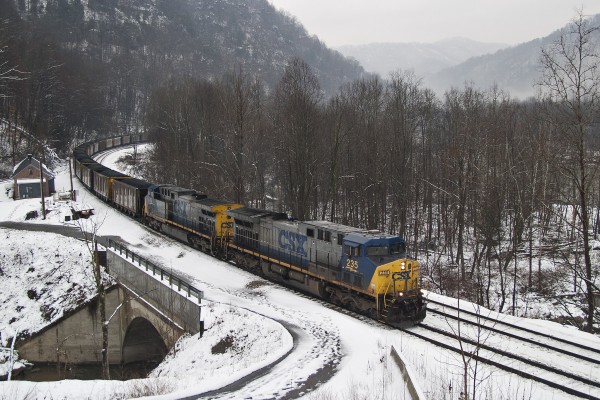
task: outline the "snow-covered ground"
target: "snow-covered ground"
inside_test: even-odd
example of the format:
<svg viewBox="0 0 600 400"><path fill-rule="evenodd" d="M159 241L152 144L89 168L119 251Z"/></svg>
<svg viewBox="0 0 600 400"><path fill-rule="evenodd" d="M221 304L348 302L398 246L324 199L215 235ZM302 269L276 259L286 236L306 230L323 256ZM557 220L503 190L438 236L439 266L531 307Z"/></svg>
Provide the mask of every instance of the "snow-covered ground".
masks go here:
<svg viewBox="0 0 600 400"><path fill-rule="evenodd" d="M433 346L404 332L367 320L341 313L323 303L266 281L153 232L125 216L107 207L75 182L75 188L79 190L78 200L94 208L99 235L116 235L128 242L133 250L180 274L205 293L203 313L208 330L201 340L196 336L183 338L165 361L146 379L123 382L88 381L84 384L80 381L69 380L48 383L14 382L0 382L0 398L74 398L107 399L153 395L159 398L171 399L205 393L235 382L243 376L257 370L263 371L246 382L231 386L226 393L213 392L211 398L252 399L280 398L337 399L410 399L399 370L390 357L392 345L410 365L421 391L430 399L455 399L459 397L463 371L460 355ZM567 394L484 365L479 365L476 399L570 399ZM555 324L511 317L521 325L600 346L600 341L597 337ZM26 253L28 243L45 243L48 258L53 257L63 237L35 232L28 233L0 228L0 238L31 236L27 241L16 239ZM23 221L26 212L39 206L39 200L14 201L7 199L3 190L0 194L0 221ZM57 173L56 189L69 188L67 168ZM31 223L63 224L65 219L51 214L45 222L39 218ZM0 300L13 309L18 295L8 298L3 295L7 289L2 285ZM103 165L114 165L119 153L105 157ZM1 239L0 246L3 255L12 241ZM12 324L2 318L0 329L10 331ZM212 354L216 343L227 349L222 353ZM19 326L20 330L37 329L38 321L30 327ZM281 361L270 367L260 369L282 357ZM453 301L436 295L436 300ZM65 248L75 252L69 243Z"/></svg>

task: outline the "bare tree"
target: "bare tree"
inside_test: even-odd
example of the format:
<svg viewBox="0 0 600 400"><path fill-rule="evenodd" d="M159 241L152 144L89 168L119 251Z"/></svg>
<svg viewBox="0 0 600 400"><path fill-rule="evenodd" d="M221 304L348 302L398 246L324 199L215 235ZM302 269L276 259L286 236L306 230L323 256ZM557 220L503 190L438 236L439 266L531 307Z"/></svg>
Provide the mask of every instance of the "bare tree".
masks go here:
<svg viewBox="0 0 600 400"><path fill-rule="evenodd" d="M600 56L595 44L595 38L598 34L599 26L590 26L590 22L580 11L577 16L565 31L549 47L542 49L540 61L543 71L543 75L539 84L545 95L556 103L550 115L551 120L559 129L561 134L560 139L566 144L561 171L575 190L574 209L578 222L578 233L583 244L584 274L587 296L587 331L593 330L594 312L593 290L598 290L594 283L594 277L591 258L590 229L590 214L589 210L593 184L597 176L598 168L597 163L593 162L593 152L597 149L589 131L600 108Z"/></svg>
<svg viewBox="0 0 600 400"><path fill-rule="evenodd" d="M108 354L108 346L109 342L108 331L108 321L106 311L106 287L108 283L106 279L106 274L104 273L100 264L98 249L98 232L104 221L99 221L95 217L91 219L79 219L77 225L82 233L91 256L91 267L94 283L98 298L102 337L101 353L102 357L102 371L103 379L110 380L110 370Z"/></svg>
<svg viewBox="0 0 600 400"><path fill-rule="evenodd" d="M319 128L321 91L318 79L308 64L300 59L293 59L287 66L283 76L276 89L274 111L277 130L277 147L281 165L281 181L287 201L291 206L293 216L300 219L308 219L310 214L310 201L316 185L315 174L319 158L318 153Z"/></svg>
<svg viewBox="0 0 600 400"><path fill-rule="evenodd" d="M420 87L422 82L411 72L397 72L392 74L388 85L386 107L386 118L389 125L389 160L395 160L387 165L389 169L388 176L390 189L394 209L398 211L391 216L391 230L396 232L396 226L403 236L409 235L404 229L411 229L415 249L420 232L417 222L420 218L420 205L422 193L421 181L416 179L421 158L416 156L417 146L417 132L422 123L421 108L424 101L424 95ZM406 218L413 211L412 222ZM413 204L410 204L411 197L409 193L413 195Z"/></svg>
<svg viewBox="0 0 600 400"><path fill-rule="evenodd" d="M7 29L8 21L6 20L0 20L0 98L8 96L8 90L6 82L23 79L22 76L23 75L15 66L11 65L10 61L6 57L7 50L7 46L6 41L3 36Z"/></svg>
<svg viewBox="0 0 600 400"><path fill-rule="evenodd" d="M233 187L234 201L238 203L244 203L249 172L249 167L253 161L250 157L250 145L256 130L256 123L259 112L259 104L256 100L255 92L258 88L251 76L240 67L225 75L223 79L221 95L221 106L224 113L223 124L223 149L222 153L224 168Z"/></svg>
<svg viewBox="0 0 600 400"><path fill-rule="evenodd" d="M486 318L482 315L480 306L475 304L473 310L475 314L474 319L471 323L461 317L461 299L459 295L457 299L456 321L450 319L446 317L446 323L457 341L460 351L460 360L462 372L462 392L459 398L463 400L475 399L478 386L490 376L488 375L481 376L479 369L480 350L484 347L492 332L491 328L495 327L495 321L491 325L486 323Z"/></svg>

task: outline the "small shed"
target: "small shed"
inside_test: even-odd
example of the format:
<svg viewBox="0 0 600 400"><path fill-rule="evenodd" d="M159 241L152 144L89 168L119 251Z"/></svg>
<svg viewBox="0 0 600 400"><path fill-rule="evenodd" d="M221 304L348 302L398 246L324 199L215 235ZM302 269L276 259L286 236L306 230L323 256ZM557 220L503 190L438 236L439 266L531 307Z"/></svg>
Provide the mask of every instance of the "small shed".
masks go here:
<svg viewBox="0 0 600 400"><path fill-rule="evenodd" d="M42 171L43 179L44 196L48 196L55 192L55 177L44 164L42 164L30 154L14 167L12 176L13 182L13 199L37 198L41 197L40 170Z"/></svg>

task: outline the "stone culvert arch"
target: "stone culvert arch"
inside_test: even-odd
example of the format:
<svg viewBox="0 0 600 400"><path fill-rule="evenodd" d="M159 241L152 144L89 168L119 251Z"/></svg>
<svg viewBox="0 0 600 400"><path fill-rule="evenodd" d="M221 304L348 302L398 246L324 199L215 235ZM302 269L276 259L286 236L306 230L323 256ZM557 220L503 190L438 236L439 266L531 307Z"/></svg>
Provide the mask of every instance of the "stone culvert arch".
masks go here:
<svg viewBox="0 0 600 400"><path fill-rule="evenodd" d="M122 350L122 363L126 364L143 361L150 361L159 362L163 360L167 353L168 349L160 334L153 324L145 318L141 317L136 317L131 322L127 328L123 341Z"/></svg>

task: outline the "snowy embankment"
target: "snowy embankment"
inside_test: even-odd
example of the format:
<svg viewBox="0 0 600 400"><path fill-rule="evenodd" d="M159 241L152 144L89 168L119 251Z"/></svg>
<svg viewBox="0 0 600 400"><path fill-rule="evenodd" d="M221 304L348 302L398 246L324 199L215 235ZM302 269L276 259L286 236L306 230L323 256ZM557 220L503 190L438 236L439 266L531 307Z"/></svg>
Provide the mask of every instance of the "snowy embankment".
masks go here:
<svg viewBox="0 0 600 400"><path fill-rule="evenodd" d="M15 335L22 338L27 337L55 321L69 311L91 299L94 295L94 283L89 261L91 257L85 243L74 239L43 232L34 233L0 228L0 274L2 278L2 290L0 294L0 330L3 346L8 346L7 340Z"/></svg>
<svg viewBox="0 0 600 400"><path fill-rule="evenodd" d="M0 383L0 399L3 394L15 399L33 398L38 399L124 399L145 396L156 396L167 399L175 399L217 389L231 383L276 360L292 348L292 339L286 330L278 323L251 312L241 310L225 305L212 305L204 309L204 318L207 330L201 340L198 335L182 337L160 365L152 372L148 378L125 381L106 381L100 380L88 381L66 380L54 382L37 382L17 381ZM240 336L240 323L246 327Z"/></svg>
<svg viewBox="0 0 600 400"><path fill-rule="evenodd" d="M200 341L198 335L182 338L160 366L147 379L127 381L87 381L83 386L81 381L68 381L36 383L17 381L0 383L0 398L79 398L102 399L126 398L165 393L175 393L167 397L179 397L217 389L233 382L275 361L287 353L293 346L292 337L281 324L252 312L227 305L213 303L202 308L206 331ZM9 341L13 336L26 337L45 328L72 310L94 297L94 289L90 250L87 242L56 233L0 228L0 272L3 282L0 294L0 330L3 346L10 345ZM89 227L94 221L65 221L65 216L70 216L72 203L47 199L46 220L42 219L40 199L14 201L0 195L0 222L7 221L28 224L38 229L40 225L46 225L48 230L70 229L77 235L79 229ZM0 368L9 369L9 351L0 362ZM38 218L24 220L28 211L38 211ZM22 366L19 362L14 368Z"/></svg>

